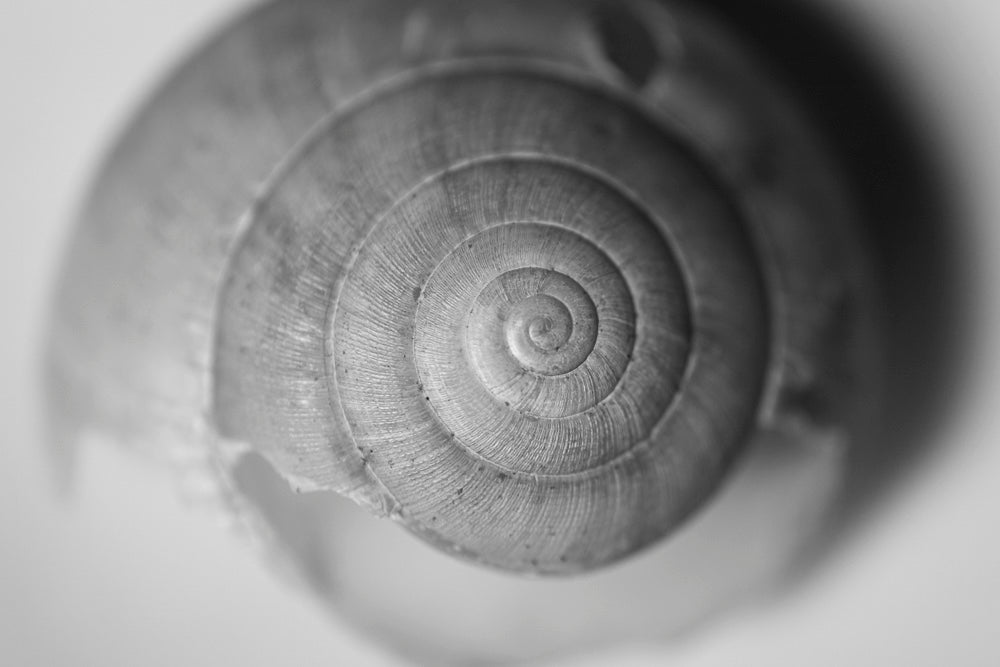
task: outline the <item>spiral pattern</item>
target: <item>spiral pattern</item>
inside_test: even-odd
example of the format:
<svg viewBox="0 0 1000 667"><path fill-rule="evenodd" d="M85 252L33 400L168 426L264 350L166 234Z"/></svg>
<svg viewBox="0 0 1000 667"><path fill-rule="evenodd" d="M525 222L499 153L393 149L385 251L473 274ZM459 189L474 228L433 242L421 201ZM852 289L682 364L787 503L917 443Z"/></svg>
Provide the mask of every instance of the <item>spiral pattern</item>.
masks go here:
<svg viewBox="0 0 1000 667"><path fill-rule="evenodd" d="M219 391L240 396L242 428L293 444L280 454L320 485L344 449L359 457L396 503L401 522L434 544L507 569L560 572L589 568L620 557L670 531L715 487L754 418L767 359L767 305L744 223L710 169L682 140L683 128L664 126L596 82L533 65L469 63L425 71L374 91L338 114L305 141L276 176L251 216L232 260L222 301L216 365Z"/></svg>

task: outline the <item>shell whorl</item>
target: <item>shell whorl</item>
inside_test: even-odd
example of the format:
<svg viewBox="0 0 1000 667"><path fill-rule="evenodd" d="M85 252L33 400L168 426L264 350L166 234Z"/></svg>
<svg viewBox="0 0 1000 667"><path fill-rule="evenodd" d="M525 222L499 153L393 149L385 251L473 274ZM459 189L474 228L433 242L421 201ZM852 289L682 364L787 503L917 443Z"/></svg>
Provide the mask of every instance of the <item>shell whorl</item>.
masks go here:
<svg viewBox="0 0 1000 667"><path fill-rule="evenodd" d="M551 68L492 61L431 70L382 90L334 117L299 148L260 199L233 254L219 310L216 400L234 406L224 427L235 437L284 443L310 477L321 482L329 442L354 447L406 526L436 544L503 568L550 572L588 568L622 557L670 531L712 490L744 440L756 414L767 361L767 306L752 244L726 192L694 152L640 110L601 86Z"/></svg>
<svg viewBox="0 0 1000 667"><path fill-rule="evenodd" d="M211 41L163 86L119 142L89 199L64 269L50 358L66 430L108 430L147 450L166 450L200 462L237 515L268 533L306 570L327 554L308 539L287 539L259 485L241 486L241 463L259 453L283 482L324 500L334 492L395 520L440 549L505 570L551 574L579 572L615 562L670 533L711 496L743 450L794 458L820 440L833 461L860 430L859 407L872 386L872 276L849 196L817 137L779 87L734 38L698 14L659 0L419 0L285 0L261 5ZM291 518L306 533L337 532L327 513Z"/></svg>

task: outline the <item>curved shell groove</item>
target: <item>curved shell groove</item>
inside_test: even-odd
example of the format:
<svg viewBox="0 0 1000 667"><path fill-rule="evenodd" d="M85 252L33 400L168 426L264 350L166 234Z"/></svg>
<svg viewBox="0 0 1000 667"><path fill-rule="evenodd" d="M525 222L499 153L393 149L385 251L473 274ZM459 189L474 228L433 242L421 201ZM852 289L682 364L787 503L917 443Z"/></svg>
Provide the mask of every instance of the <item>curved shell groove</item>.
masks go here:
<svg viewBox="0 0 1000 667"><path fill-rule="evenodd" d="M324 444L354 443L372 475L386 488L406 525L432 541L505 568L550 571L591 566L620 557L668 531L707 494L745 437L755 415L767 353L765 311L753 250L724 191L689 152L622 100L536 67L473 64L420 77L337 117L297 153L259 201L234 254L221 299L216 354L216 407L224 435L297 455L294 473L328 485L332 464ZM546 349L535 342L542 331L555 334Z"/></svg>
<svg viewBox="0 0 1000 667"><path fill-rule="evenodd" d="M207 47L162 90L122 141L93 193L68 262L60 304L75 333L55 331L53 370L79 423L109 423L134 440L197 442L230 493L235 458L252 448L300 490L340 492L443 550L505 570L559 575L597 568L635 553L675 530L718 489L741 452L769 434L849 442L859 424L859 402L866 400L872 318L867 264L840 181L807 127L742 51L697 18L650 1L626 3L650 28L638 48L622 53L606 29L608 2L342 2L274 3L249 16Z"/></svg>

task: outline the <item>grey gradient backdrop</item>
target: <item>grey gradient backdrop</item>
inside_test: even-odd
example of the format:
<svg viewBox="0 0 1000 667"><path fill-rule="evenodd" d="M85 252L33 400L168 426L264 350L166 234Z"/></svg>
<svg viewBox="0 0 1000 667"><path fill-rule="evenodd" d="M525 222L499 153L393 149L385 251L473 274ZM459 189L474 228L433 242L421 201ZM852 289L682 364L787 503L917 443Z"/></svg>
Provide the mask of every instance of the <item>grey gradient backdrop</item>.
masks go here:
<svg viewBox="0 0 1000 667"><path fill-rule="evenodd" d="M214 515L182 500L190 494L163 472L98 444L83 455L73 498L59 501L41 443L41 419L37 370L46 299L73 210L102 151L146 91L192 43L245 3L239 0L101 0L52 2L1 0L0 17L0 370L0 664L15 666L388 665L391 659L356 637L271 573ZM867 517L863 526L827 566L786 600L736 614L672 648L631 647L613 659L619 665L998 665L1000 604L1000 235L1000 41L996 37L1000 6L993 0L828 0L854 19L904 83L930 134L938 139L956 187L970 207L965 224L974 249L966 258L975 275L972 366L961 384L958 406L924 465ZM607 654L579 664L610 664Z"/></svg>

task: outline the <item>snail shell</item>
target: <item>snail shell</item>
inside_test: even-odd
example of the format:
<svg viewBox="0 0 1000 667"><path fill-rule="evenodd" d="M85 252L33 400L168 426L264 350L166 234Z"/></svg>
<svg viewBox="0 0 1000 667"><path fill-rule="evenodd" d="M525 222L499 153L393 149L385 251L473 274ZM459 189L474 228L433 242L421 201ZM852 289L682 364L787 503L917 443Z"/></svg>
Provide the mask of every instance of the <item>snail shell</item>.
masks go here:
<svg viewBox="0 0 1000 667"><path fill-rule="evenodd" d="M51 369L63 429L107 429L150 450L197 451L229 492L240 495L231 473L244 452L256 451L299 491L335 492L396 521L437 548L499 569L547 574L579 572L616 562L671 533L712 496L745 448L767 434L851 442L870 383L873 326L869 267L850 206L828 158L791 106L731 38L694 15L654 2L394 2L279 2L254 11L205 47L158 92L120 141L93 190L67 258L53 330Z"/></svg>

